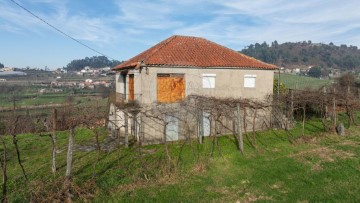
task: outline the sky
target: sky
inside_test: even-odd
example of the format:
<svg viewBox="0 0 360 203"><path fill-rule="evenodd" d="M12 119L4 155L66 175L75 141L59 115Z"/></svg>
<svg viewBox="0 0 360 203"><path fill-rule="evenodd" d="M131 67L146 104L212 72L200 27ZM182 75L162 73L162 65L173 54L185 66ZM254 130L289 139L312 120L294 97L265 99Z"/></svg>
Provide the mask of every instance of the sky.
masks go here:
<svg viewBox="0 0 360 203"><path fill-rule="evenodd" d="M177 1L165 0L13 0L18 3L63 32L84 44L109 57L120 61L129 59L159 42L173 35L185 35L202 37L235 50L240 50L251 44L266 42L270 44L276 40L280 43L289 42L308 41L326 43L332 42L337 45L343 44L360 46L360 0L303 0L299 1L285 0L181 0ZM6 66L22 68L27 67L47 68L54 69L66 66L71 60L94 56L99 54L79 44L60 33L20 8L10 0L0 0L0 62Z"/></svg>

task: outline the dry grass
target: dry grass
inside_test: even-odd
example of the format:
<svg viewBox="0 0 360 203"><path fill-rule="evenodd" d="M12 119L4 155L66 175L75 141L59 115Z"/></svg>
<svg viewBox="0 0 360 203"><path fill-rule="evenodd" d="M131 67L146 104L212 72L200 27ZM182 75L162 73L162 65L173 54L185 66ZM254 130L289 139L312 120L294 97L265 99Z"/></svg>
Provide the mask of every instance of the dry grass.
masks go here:
<svg viewBox="0 0 360 203"><path fill-rule="evenodd" d="M195 173L202 173L206 171L207 169L207 167L205 163L201 162L194 164L193 169L192 167L192 172Z"/></svg>
<svg viewBox="0 0 360 203"><path fill-rule="evenodd" d="M173 175L171 176L166 176L155 179L142 180L138 180L128 184L121 185L118 187L110 191L110 193L116 194L117 193L122 192L127 192L145 188L161 186L168 185L173 185L179 183L182 177Z"/></svg>
<svg viewBox="0 0 360 203"><path fill-rule="evenodd" d="M338 145L347 146L349 146L356 147L360 145L360 143L355 141L346 140L342 142Z"/></svg>
<svg viewBox="0 0 360 203"><path fill-rule="evenodd" d="M64 178L59 178L52 181L34 181L30 183L32 188L31 193L31 202L66 202L66 190L64 187ZM88 201L94 198L97 193L98 193L98 189L96 185L95 180L91 179L81 183L81 186L74 182L71 183L71 187L70 191L73 199L84 201Z"/></svg>
<svg viewBox="0 0 360 203"><path fill-rule="evenodd" d="M306 164L311 166L312 170L313 170L317 171L322 170L322 164L328 162L333 162L337 159L346 159L355 157L355 154L351 153L341 150L333 149L326 147L318 147L318 148L306 150L298 153L290 155L290 157L294 158L299 161Z"/></svg>

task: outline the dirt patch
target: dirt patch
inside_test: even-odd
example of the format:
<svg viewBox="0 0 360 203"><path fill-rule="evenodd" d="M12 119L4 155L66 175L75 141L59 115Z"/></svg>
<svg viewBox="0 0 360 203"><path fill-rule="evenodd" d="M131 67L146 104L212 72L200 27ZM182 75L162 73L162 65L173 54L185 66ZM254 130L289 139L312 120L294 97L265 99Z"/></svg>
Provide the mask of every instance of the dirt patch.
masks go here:
<svg viewBox="0 0 360 203"><path fill-rule="evenodd" d="M31 190L31 198L30 202L67 202L67 194L70 193L72 200L84 202L88 202L95 197L99 190L94 179L90 179L82 182L80 184L75 181L71 181L69 191L65 189L64 185L65 179L63 178L59 178L54 180L40 181L34 181L30 182Z"/></svg>
<svg viewBox="0 0 360 203"><path fill-rule="evenodd" d="M318 143L318 138L316 137L311 137L303 136L295 140L297 144L313 144Z"/></svg>
<svg viewBox="0 0 360 203"><path fill-rule="evenodd" d="M314 170L322 170L322 163L331 162L335 161L337 159L344 159L351 158L355 157L355 154L351 153L341 150L332 149L327 147L321 147L317 148L303 151L296 154L290 155L290 157L294 158L299 161L303 163L311 165L313 171Z"/></svg>
<svg viewBox="0 0 360 203"><path fill-rule="evenodd" d="M205 189L205 190L209 192L221 194L226 195L231 195L232 191L231 192L231 188L225 187L210 186Z"/></svg>
<svg viewBox="0 0 360 203"><path fill-rule="evenodd" d="M196 163L192 169L192 172L197 173L201 173L205 172L207 168L205 163L199 162L200 163Z"/></svg>
<svg viewBox="0 0 360 203"><path fill-rule="evenodd" d="M345 146L349 146L356 147L360 145L360 143L354 141L348 140L346 140L342 142L338 145Z"/></svg>
<svg viewBox="0 0 360 203"><path fill-rule="evenodd" d="M235 202L233 201L240 203L254 202L262 200L263 201L269 201L273 200L273 198L262 193L258 193L253 191L251 192L247 190L247 186L240 187L236 186L229 187L209 186L204 189L208 192L220 194L224 196L216 201L219 202Z"/></svg>
<svg viewBox="0 0 360 203"><path fill-rule="evenodd" d="M275 189L280 189L282 187L283 183L281 182L277 182L279 183L276 183L270 186L270 188Z"/></svg>
<svg viewBox="0 0 360 203"><path fill-rule="evenodd" d="M289 192L285 189L287 188L284 188L284 183L282 182L277 182L270 186L271 189L276 190L284 194L288 193Z"/></svg>
<svg viewBox="0 0 360 203"><path fill-rule="evenodd" d="M246 194L245 192L244 199L242 200L237 200L236 203L241 203L254 202L262 200L262 201L266 200L264 201L273 201L273 199L272 198L261 194L262 195L256 195L249 192L247 192Z"/></svg>
<svg viewBox="0 0 360 203"><path fill-rule="evenodd" d="M111 193L118 193L119 191L124 192L134 191L135 190L144 188L160 186L167 185L173 185L178 183L181 178L178 176L167 176L156 179L148 180L142 180L134 181L133 183L121 185L118 187L112 190L111 189Z"/></svg>

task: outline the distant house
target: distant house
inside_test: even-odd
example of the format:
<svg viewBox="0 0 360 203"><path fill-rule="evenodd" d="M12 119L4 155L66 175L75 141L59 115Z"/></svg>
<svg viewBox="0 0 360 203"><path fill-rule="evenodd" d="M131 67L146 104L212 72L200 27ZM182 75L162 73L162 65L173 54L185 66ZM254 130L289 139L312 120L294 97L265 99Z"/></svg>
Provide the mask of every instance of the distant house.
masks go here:
<svg viewBox="0 0 360 203"><path fill-rule="evenodd" d="M332 79L337 78L339 78L341 75L341 71L337 69L330 69L330 73L329 73L328 77Z"/></svg>
<svg viewBox="0 0 360 203"><path fill-rule="evenodd" d="M38 92L41 94L50 93L54 93L63 92L63 89L59 89L51 88L53 89L48 89L42 88L44 89L40 89Z"/></svg>
<svg viewBox="0 0 360 203"><path fill-rule="evenodd" d="M85 82L86 83L91 84L89 83L93 83L93 80L91 79L86 79Z"/></svg>
<svg viewBox="0 0 360 203"><path fill-rule="evenodd" d="M83 67L85 68L80 71L82 73L88 73L92 70L91 69L89 66L85 66L87 67Z"/></svg>
<svg viewBox="0 0 360 203"><path fill-rule="evenodd" d="M298 74L300 74L301 70L300 68L295 68L294 70L293 68L293 73Z"/></svg>
<svg viewBox="0 0 360 203"><path fill-rule="evenodd" d="M0 72L7 71L14 71L14 68L6 67L3 68L2 69L1 67Z"/></svg>
<svg viewBox="0 0 360 203"><path fill-rule="evenodd" d="M141 106L145 106L154 103L165 103L169 104L178 102L183 100L190 95L197 95L214 97L219 98L243 98L262 99L273 92L273 79L274 71L278 67L260 61L210 41L203 38L176 35L165 40L123 63L113 68L116 73L116 90L117 98L127 102L136 101ZM123 119L124 113L113 106L113 118L109 118L117 121L116 126L124 126ZM162 132L146 135L145 140L162 139ZM181 135L176 135L171 140L181 139ZM145 118L137 119L137 122L146 120ZM131 130L137 127L132 126ZM139 132L136 129L132 132Z"/></svg>

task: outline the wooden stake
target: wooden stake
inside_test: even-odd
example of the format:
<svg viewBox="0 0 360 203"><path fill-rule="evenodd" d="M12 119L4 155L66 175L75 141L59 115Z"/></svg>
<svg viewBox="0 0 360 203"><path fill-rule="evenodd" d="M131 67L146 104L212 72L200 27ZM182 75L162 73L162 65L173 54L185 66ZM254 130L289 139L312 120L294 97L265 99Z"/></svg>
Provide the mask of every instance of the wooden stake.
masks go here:
<svg viewBox="0 0 360 203"><path fill-rule="evenodd" d="M204 131L203 115L203 111L200 111L198 116L199 130L198 129L199 133L198 138L199 139L199 143L202 144L203 141Z"/></svg>
<svg viewBox="0 0 360 203"><path fill-rule="evenodd" d="M65 175L67 180L69 181L71 179L72 173L72 163L73 153L74 137L74 128L72 127L71 126L70 131L68 145L67 158L66 173Z"/></svg>
<svg viewBox="0 0 360 203"><path fill-rule="evenodd" d="M239 150L240 150L242 154L243 152L243 138L242 131L241 118L240 105L238 102L237 107L237 126L238 140Z"/></svg>
<svg viewBox="0 0 360 203"><path fill-rule="evenodd" d="M53 130L51 138L52 138L52 171L55 177L56 169L56 153L57 145L56 147L57 139L56 135L57 125L57 109L54 109L53 112Z"/></svg>
<svg viewBox="0 0 360 203"><path fill-rule="evenodd" d="M124 143L125 141L124 145L125 143L125 148L128 148L128 113L126 112L124 112L125 122L125 127L124 125L125 129L125 138Z"/></svg>
<svg viewBox="0 0 360 203"><path fill-rule="evenodd" d="M334 87L334 91L333 104L333 120L334 130L336 127L336 122L337 124L336 118L337 120L336 116L337 118L336 105L336 98L335 93L335 89Z"/></svg>
<svg viewBox="0 0 360 203"><path fill-rule="evenodd" d="M325 107L324 105L325 111L325 120L327 118L328 110L327 102L326 97L326 87L323 87L324 99Z"/></svg>

